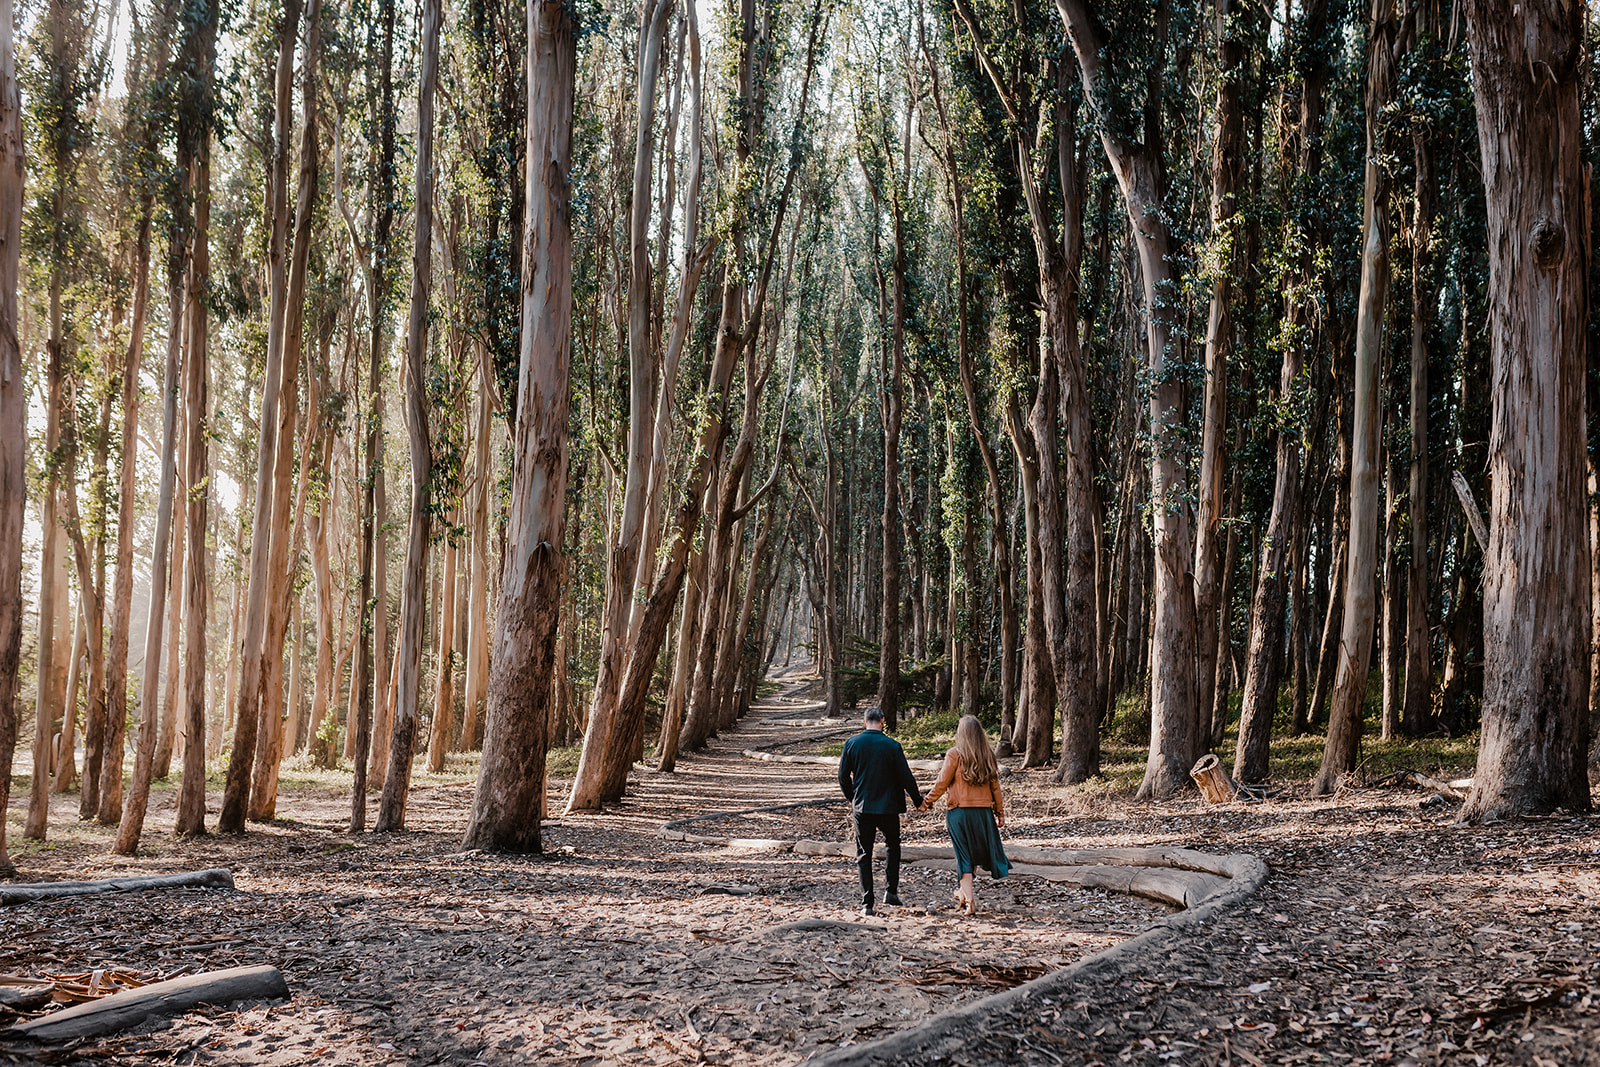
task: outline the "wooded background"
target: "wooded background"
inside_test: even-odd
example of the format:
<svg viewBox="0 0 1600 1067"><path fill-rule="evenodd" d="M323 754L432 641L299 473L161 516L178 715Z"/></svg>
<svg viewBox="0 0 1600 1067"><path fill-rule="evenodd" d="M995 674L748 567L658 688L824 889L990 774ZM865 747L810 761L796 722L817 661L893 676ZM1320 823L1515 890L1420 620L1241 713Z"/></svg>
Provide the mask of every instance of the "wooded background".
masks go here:
<svg viewBox="0 0 1600 1067"><path fill-rule="evenodd" d="M287 0L0 0L0 766L18 737L34 754L25 836L44 837L51 794L76 793L80 816L119 825L118 851L136 850L153 781L182 771L178 831L204 831L206 766L226 767L220 830L274 817L280 764L296 755L353 772L351 827L402 828L414 758L483 750L468 843L537 851L549 748L582 745L569 811L617 801L637 759L666 769L738 718L771 665L815 660L830 716L877 701L890 719L951 708L983 715L1007 752L1071 785L1098 774L1102 735L1149 738L1143 798L1183 789L1196 757L1229 744L1238 781L1264 782L1273 737L1327 731L1317 794L1357 767L1362 736L1482 735L1468 818L1590 805L1586 761L1600 665L1590 637L1600 589L1591 392L1596 27L1582 3L1196 0L734 0L730 2Z"/></svg>

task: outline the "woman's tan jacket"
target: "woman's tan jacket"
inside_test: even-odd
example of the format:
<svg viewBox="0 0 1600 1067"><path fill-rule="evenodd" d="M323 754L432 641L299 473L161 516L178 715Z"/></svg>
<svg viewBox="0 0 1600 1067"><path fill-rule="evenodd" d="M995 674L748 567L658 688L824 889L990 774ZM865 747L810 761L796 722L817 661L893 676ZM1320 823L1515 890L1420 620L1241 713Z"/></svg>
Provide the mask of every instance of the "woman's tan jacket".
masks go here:
<svg viewBox="0 0 1600 1067"><path fill-rule="evenodd" d="M970 785L960 774L960 754L954 747L947 751L938 779L932 790L926 795L925 802L930 807L939 798L948 792L947 803L949 808L966 807L983 807L992 808L998 817L1003 817L1004 811L1002 795L997 776L982 785Z"/></svg>

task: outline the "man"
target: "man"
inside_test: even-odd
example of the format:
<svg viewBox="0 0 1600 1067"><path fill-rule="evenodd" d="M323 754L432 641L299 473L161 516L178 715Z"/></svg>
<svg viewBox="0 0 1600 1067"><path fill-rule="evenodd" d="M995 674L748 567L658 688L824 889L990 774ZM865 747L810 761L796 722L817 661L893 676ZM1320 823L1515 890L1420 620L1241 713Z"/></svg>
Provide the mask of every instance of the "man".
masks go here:
<svg viewBox="0 0 1600 1067"><path fill-rule="evenodd" d="M905 796L909 793L915 806L921 806L922 796L900 744L883 732L884 718L881 708L873 707L865 712L862 731L844 744L839 769L839 785L852 804L857 845L857 860L862 896L861 915L874 914L872 860L876 836L881 830L887 849L885 905L899 906L898 886L901 855L900 816L906 811Z"/></svg>

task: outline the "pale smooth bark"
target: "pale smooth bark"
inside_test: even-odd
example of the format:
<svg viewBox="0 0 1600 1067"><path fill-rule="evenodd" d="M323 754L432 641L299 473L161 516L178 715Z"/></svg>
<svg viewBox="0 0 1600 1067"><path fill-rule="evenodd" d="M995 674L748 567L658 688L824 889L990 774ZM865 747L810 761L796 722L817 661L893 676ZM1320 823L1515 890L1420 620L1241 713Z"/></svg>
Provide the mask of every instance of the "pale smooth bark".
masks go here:
<svg viewBox="0 0 1600 1067"><path fill-rule="evenodd" d="M1379 158L1379 112L1391 97L1394 86L1394 14L1391 0L1377 0L1373 12L1367 88L1367 159L1365 177L1361 280L1357 312L1349 503L1349 525L1342 627L1330 704L1328 733L1321 765L1313 785L1313 795L1328 795L1357 764L1374 629L1379 508L1378 481L1381 458L1380 362L1389 279L1388 183Z"/></svg>
<svg viewBox="0 0 1600 1067"><path fill-rule="evenodd" d="M306 15L307 29L302 75L302 123L296 204L283 327L279 423L273 483L272 534L268 571L268 601L256 747L246 808L249 819L267 822L275 817L278 774L283 752L283 652L291 608L291 545L301 537L305 487L303 451L294 447L308 266L318 187L317 70L320 48L321 0L310 0ZM297 463L303 469L292 524L288 503Z"/></svg>
<svg viewBox="0 0 1600 1067"><path fill-rule="evenodd" d="M179 403L182 392L181 372L184 343L183 317L185 304L183 278L187 261L187 250L181 268L170 280L168 364L163 386L164 403L171 411L163 416L163 479L170 465L173 481L164 487L165 507L158 503L157 538L164 532L161 525L164 513L168 543L161 564L152 559L152 579L158 565L163 571L165 597L151 597L158 608L151 612L151 625L160 625L162 613L170 609L163 634L147 632L147 651L144 684L152 695L159 680L161 690L160 715L151 776L164 781L169 775L175 744L183 607L183 569L186 547L186 523L177 509L176 499L186 498L185 429L186 412ZM164 651L168 662L164 677L159 674Z"/></svg>
<svg viewBox="0 0 1600 1067"><path fill-rule="evenodd" d="M416 151L413 266L404 373L406 388L406 419L410 449L412 485L407 554L402 584L396 696L392 731L387 757L389 763L374 827L378 833L403 830L417 723L429 548L432 463L426 378L428 315L432 286L432 240L434 201L434 107L439 55L440 0L423 0L420 75Z"/></svg>
<svg viewBox="0 0 1600 1067"><path fill-rule="evenodd" d="M63 313L64 264L52 261L48 286L49 334L46 343L46 428L44 444L48 460L40 525L43 532L40 563L37 684L34 757L29 805L24 827L24 838L44 841L47 831L55 716L58 710L51 698L51 681L57 669L56 628L57 586L62 580L59 556L60 538L54 535L59 523L59 496L61 479L58 467L62 443L63 369L64 352ZM58 70L64 67L67 49L64 0L52 0L44 17L48 21L52 61ZM58 179L54 193L57 217L64 217L66 193L60 158L54 161Z"/></svg>
<svg viewBox="0 0 1600 1067"><path fill-rule="evenodd" d="M383 436L383 376L386 315L387 256L394 216L393 175L395 111L392 62L396 15L395 0L379 0L379 53L376 58L381 157L374 186L372 248L367 247L343 198L342 146L338 132L335 137L336 197L350 237L366 271L367 306L371 332L369 345L364 471L361 481L359 615L354 667L356 699L349 715L353 715L353 778L350 832L365 830L369 766L373 752L378 753L371 782L381 789L390 736L386 729L374 737L373 710L374 688L380 715L388 707L387 634L387 601L385 539L382 530L385 515L384 472L380 459Z"/></svg>
<svg viewBox="0 0 1600 1067"><path fill-rule="evenodd" d="M77 784L75 754L75 726L79 692L87 642L87 624L81 609L69 613L76 621L74 625L68 676L65 692L62 728L55 741L52 793L59 795L67 793Z"/></svg>
<svg viewBox="0 0 1600 1067"><path fill-rule="evenodd" d="M453 739L455 718L453 704L454 696L453 673L455 616L457 576L458 544L454 538L447 538L441 568L441 590L436 611L438 644L433 718L426 765L428 772L437 773L443 772L446 753Z"/></svg>
<svg viewBox="0 0 1600 1067"><path fill-rule="evenodd" d="M136 498L136 463L140 394L138 382L142 358L147 303L153 204L147 199L140 219L131 332L122 378L123 422L118 511L119 515L110 656L107 673L108 713L113 721L126 720L127 666L133 578L132 554L133 514ZM141 724L137 739L134 766L126 800L122 808L114 850L123 856L135 853L146 813L158 720L157 707L153 699L141 705ZM159 611L153 575L148 610L153 617ZM163 465L162 478L169 478ZM162 556L160 544L155 551Z"/></svg>
<svg viewBox="0 0 1600 1067"><path fill-rule="evenodd" d="M483 700L487 690L489 659L487 594L489 559L489 500L493 489L490 459L493 448L490 392L492 372L486 346L478 345L480 383L477 411L470 535L470 572L468 594L468 634L465 659L466 674L463 695L463 722L460 745L462 751L477 751L482 745Z"/></svg>
<svg viewBox="0 0 1600 1067"><path fill-rule="evenodd" d="M241 686L219 825L221 832L244 832L260 720L271 586L270 558L278 496L275 477L281 418L287 287L289 145L291 137L294 54L303 0L285 0L279 35L274 97L275 130L269 174L270 223L267 262L269 305L266 355L258 432L257 471L244 634L241 646ZM288 359L297 365L299 352L290 353Z"/></svg>
<svg viewBox="0 0 1600 1067"><path fill-rule="evenodd" d="M194 211L194 238L189 263L188 307L184 318L188 336L185 370L188 415L187 474L187 512L189 553L185 586L185 721L184 770L175 825L177 834L190 836L205 833L205 699L208 597L206 527L209 492L208 439L210 432L207 369L207 293L210 285L208 237L210 204L210 115L219 13L217 0L200 0L185 17L195 22L186 35L185 47L191 51L193 69L199 70L195 111L204 118L179 122L180 162L187 162L190 200ZM185 130L186 121L198 128Z"/></svg>
<svg viewBox="0 0 1600 1067"><path fill-rule="evenodd" d="M628 222L627 333L629 377L629 408L626 469L621 508L609 546L601 636L595 688L591 703L589 736L609 740L628 649L626 645L639 566L653 449L652 416L654 388L651 317L654 284L649 253L658 79L667 23L675 4L672 0L645 0L638 36L634 169ZM591 764L601 753L593 749L587 738L582 760ZM587 765L578 771L580 778L593 773Z"/></svg>

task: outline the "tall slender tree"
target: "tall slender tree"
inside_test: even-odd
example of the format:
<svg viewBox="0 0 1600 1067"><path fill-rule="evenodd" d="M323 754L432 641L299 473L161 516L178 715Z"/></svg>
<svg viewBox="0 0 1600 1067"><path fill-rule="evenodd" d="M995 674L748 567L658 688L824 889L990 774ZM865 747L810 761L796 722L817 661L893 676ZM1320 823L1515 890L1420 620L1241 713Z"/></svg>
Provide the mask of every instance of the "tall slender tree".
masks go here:
<svg viewBox="0 0 1600 1067"><path fill-rule="evenodd" d="M0 770L0 814L8 809L16 731L16 697L22 638L22 537L26 495L25 472L26 396L17 322L24 167L20 92L15 61L13 0L0 0ZM0 875L14 870L6 843L6 819L0 816Z"/></svg>
<svg viewBox="0 0 1600 1067"><path fill-rule="evenodd" d="M426 364L429 306L432 289L432 245L434 194L434 104L438 73L441 0L423 0L415 189L413 265L405 365L406 417L411 459L411 500L406 561L403 572L394 721L387 758L388 767L374 829L379 832L403 830L417 724L431 516L432 445L430 439Z"/></svg>
<svg viewBox="0 0 1600 1067"><path fill-rule="evenodd" d="M521 852L541 852L546 757L553 686L566 508L570 355L572 236L569 199L578 27L575 10L562 0L526 0L528 61L526 189L521 332L522 355L518 381L510 512L495 632L483 758L463 845Z"/></svg>

